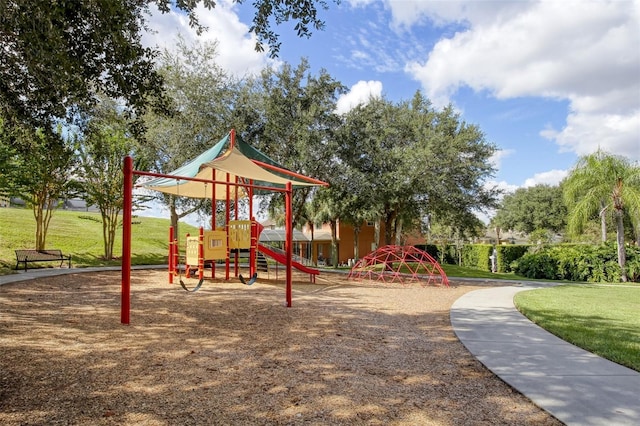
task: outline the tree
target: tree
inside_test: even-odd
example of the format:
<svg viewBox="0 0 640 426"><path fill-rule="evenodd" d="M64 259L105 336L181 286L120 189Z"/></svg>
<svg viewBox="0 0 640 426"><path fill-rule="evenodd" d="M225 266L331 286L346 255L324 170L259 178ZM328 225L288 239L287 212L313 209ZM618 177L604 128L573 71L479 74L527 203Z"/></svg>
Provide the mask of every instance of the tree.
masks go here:
<svg viewBox="0 0 640 426"><path fill-rule="evenodd" d="M578 234L592 215L597 213L601 215L607 210L613 209L616 223L616 234L618 258L618 263L621 269L621 277L623 282L627 281L626 267L626 256L624 230L624 215L626 211L637 215L640 210L640 168L624 157L616 156L599 150L592 154L581 157L566 179L564 185L564 198L569 210L568 223L569 233Z"/></svg>
<svg viewBox="0 0 640 426"><path fill-rule="evenodd" d="M318 75L308 73L310 65L306 59L302 59L297 68L285 63L279 70L267 69L255 83L256 87L252 88L255 104L253 112L249 114L244 105L243 117L253 116L255 120L250 129L242 134L245 140L265 154L285 167L301 174L326 181L332 175L337 141L333 135L341 122L335 111L338 95L344 92L344 86L322 69ZM309 187L295 190L292 202L292 214L294 224L300 224L305 205L313 189ZM283 209L283 199L280 193L268 198L271 212Z"/></svg>
<svg viewBox="0 0 640 426"><path fill-rule="evenodd" d="M159 71L165 82L165 90L177 113L171 116L150 112L144 116L147 130L143 147L146 157L152 160L151 168L156 172L167 173L179 167L216 143L234 126L232 116L240 83L232 78L216 63L217 53L217 43L198 43L188 46L182 38L177 40L175 52L164 50L159 58ZM169 208L172 225L177 233L179 219L199 210L211 211L211 203L207 201L159 194L157 198Z"/></svg>
<svg viewBox="0 0 640 426"><path fill-rule="evenodd" d="M337 226L340 215L342 211L339 202L339 198L334 196L332 193L336 189L330 186L321 188L317 191L316 195L313 199L315 217L318 222L323 223L329 223L331 234L331 263L335 269L338 265L338 249Z"/></svg>
<svg viewBox="0 0 640 426"><path fill-rule="evenodd" d="M548 230L556 233L564 231L566 224L567 209L562 200L562 189L559 185L555 186L541 184L530 187L517 189L514 193L505 195L492 222L504 230L513 230L529 234L537 230Z"/></svg>
<svg viewBox="0 0 640 426"><path fill-rule="evenodd" d="M402 239L403 229L409 230L419 228L424 218L432 216L444 225L454 226L461 232L475 232L478 223L472 211L491 206L495 199L495 191L484 188L483 181L494 172L488 160L495 150L493 145L485 141L482 133L477 127L463 123L450 107L440 111L435 111L428 100L418 92L410 102L402 102L396 105L384 99L372 99L365 105L358 106L345 115L343 125L339 137L340 143L337 153L341 162L359 173L351 173L355 178L349 183L361 197L360 203L375 209L376 222L381 220L385 226L384 244L391 244L394 234L397 241Z"/></svg>
<svg viewBox="0 0 640 426"><path fill-rule="evenodd" d="M450 104L436 114L432 130L427 122L415 127L418 133L415 137L420 143L416 150L416 160L421 172L415 186L424 188L425 195L421 201L425 203L424 210L432 215L434 222L450 226L462 236L473 235L478 231L478 221L475 213L496 206L499 192L496 188L486 185L487 180L492 177L495 171L490 159L497 149L494 144L486 140L485 135L477 125L466 123ZM430 103L418 92L412 101L418 117L425 116Z"/></svg>
<svg viewBox="0 0 640 426"><path fill-rule="evenodd" d="M103 93L112 98L124 99L128 110L140 118L149 105L157 110L168 111L161 75L154 67L155 50L141 46L141 35L147 28L149 7L155 4L162 13L169 12L172 7L187 14L191 26L200 31L206 29L199 24L195 9L200 3L209 10L215 6L214 0L88 0L66 1L34 0L28 1L0 0L0 74L0 114L13 126L21 123L48 132L56 120L75 117L76 108L93 105L95 93ZM257 35L256 49L263 50L263 42L268 44L272 56L277 56L280 46L277 35L271 29L272 22L279 24L291 20L296 22L295 29L299 36L309 37L314 29L322 29L324 24L318 17L318 6L327 9L325 0L258 0L253 2L255 13L251 32Z"/></svg>
<svg viewBox="0 0 640 426"><path fill-rule="evenodd" d="M68 195L72 188L70 184L74 161L70 140L62 138L60 129L54 133L48 133L38 129L20 127L9 130L3 127L0 140L0 154L3 158L2 175L3 192L7 195L22 198L32 209L36 223L35 246L36 250L44 250L46 246L47 231L54 212L62 203L63 199Z"/></svg>
<svg viewBox="0 0 640 426"><path fill-rule="evenodd" d="M410 140L401 136L407 126L397 125L400 118L399 109L386 99L374 98L364 105L360 105L345 114L344 122L339 135L340 144L337 153L341 163L352 170L348 172L351 179L345 184L350 186L357 198L351 203L361 207L358 211L370 209L375 222L383 222L385 226L385 244L391 244L396 217L402 206L411 201L413 193L411 173L407 166L407 160L410 150L407 144Z"/></svg>
<svg viewBox="0 0 640 426"><path fill-rule="evenodd" d="M103 98L92 110L91 115L83 127L82 137L77 141L76 150L79 159L78 170L79 179L78 183L82 196L88 205L96 205L100 211L102 219L104 250L104 258L110 261L113 257L114 243L119 222L118 217L124 206L123 188L124 184L124 175L122 171L122 161L125 156L134 154L135 141L128 132L128 123L116 102L107 98ZM134 155L137 169L142 166L142 160L139 155Z"/></svg>
<svg viewBox="0 0 640 426"><path fill-rule="evenodd" d="M277 57L281 44L279 41L279 37L271 28L271 18L279 25L292 19L296 21L294 29L299 37L310 37L312 33L312 29L321 30L324 28L324 22L317 17L318 11L318 6L323 9L328 9L327 2L323 0L264 0L252 2L257 9L254 16L253 23L249 30L257 36L256 51L263 51L265 41L269 48L271 57ZM236 0L237 3L243 3L244 0ZM336 4L341 0L334 0Z"/></svg>

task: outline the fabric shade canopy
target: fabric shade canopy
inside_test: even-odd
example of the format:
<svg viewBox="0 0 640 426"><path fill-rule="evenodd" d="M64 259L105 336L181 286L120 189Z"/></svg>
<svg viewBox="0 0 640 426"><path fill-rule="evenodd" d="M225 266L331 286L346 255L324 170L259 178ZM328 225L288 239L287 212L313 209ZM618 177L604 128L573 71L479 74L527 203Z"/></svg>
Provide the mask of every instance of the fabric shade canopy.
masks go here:
<svg viewBox="0 0 640 426"><path fill-rule="evenodd" d="M230 198L235 199L247 196L247 188L250 183L261 189L269 189L276 190L284 188L289 181L294 187L327 185L326 183L291 172L256 149L247 144L235 135L233 130L211 148L179 168L167 174L141 184L145 188L159 191L165 193L193 198L212 198L215 192L216 199L223 200L227 198L227 187L230 188Z"/></svg>

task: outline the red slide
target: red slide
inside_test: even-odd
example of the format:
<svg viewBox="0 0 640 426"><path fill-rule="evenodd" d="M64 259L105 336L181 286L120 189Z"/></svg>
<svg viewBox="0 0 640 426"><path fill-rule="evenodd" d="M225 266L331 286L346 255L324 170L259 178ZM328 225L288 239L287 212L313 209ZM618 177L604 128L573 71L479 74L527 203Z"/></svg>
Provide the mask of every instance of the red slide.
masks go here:
<svg viewBox="0 0 640 426"><path fill-rule="evenodd" d="M258 243L258 250L262 253L272 258L276 261L281 264L286 265L286 256L270 249ZM292 260L292 266L297 269L305 273L308 273L314 275L319 275L319 270L311 268L299 263Z"/></svg>

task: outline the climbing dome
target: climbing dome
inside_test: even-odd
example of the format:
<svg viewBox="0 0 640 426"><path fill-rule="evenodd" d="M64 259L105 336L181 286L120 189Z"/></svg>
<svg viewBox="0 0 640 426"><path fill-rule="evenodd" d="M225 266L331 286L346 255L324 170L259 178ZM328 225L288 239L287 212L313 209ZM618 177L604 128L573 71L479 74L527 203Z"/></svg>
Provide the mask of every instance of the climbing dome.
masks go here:
<svg viewBox="0 0 640 426"><path fill-rule="evenodd" d="M349 274L349 279L360 280L366 279L388 283L397 282L403 284L418 282L423 286L431 284L449 286L448 278L436 260L424 251L412 246L386 245L369 254L357 262L352 268Z"/></svg>

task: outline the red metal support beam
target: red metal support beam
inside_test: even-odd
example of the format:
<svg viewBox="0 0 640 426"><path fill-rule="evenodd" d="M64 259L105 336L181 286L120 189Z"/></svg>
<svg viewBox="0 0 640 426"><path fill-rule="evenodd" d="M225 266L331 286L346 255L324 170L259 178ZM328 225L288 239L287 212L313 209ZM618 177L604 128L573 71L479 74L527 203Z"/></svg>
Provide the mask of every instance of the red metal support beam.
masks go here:
<svg viewBox="0 0 640 426"><path fill-rule="evenodd" d="M168 260L169 280L169 284L173 284L173 280L175 272L174 263L173 261L174 257L174 252L175 248L174 243L174 230L173 226L169 226L169 253Z"/></svg>
<svg viewBox="0 0 640 426"><path fill-rule="evenodd" d="M123 170L124 176L123 205L123 227L122 250L122 260L121 301L121 323L128 325L130 322L130 304L131 262L131 236L133 193L133 159L128 155L124 160Z"/></svg>
<svg viewBox="0 0 640 426"><path fill-rule="evenodd" d="M286 185L285 200L285 241L286 263L286 301L287 307L292 307L292 266L293 244L293 235L292 212L292 184L288 181Z"/></svg>

